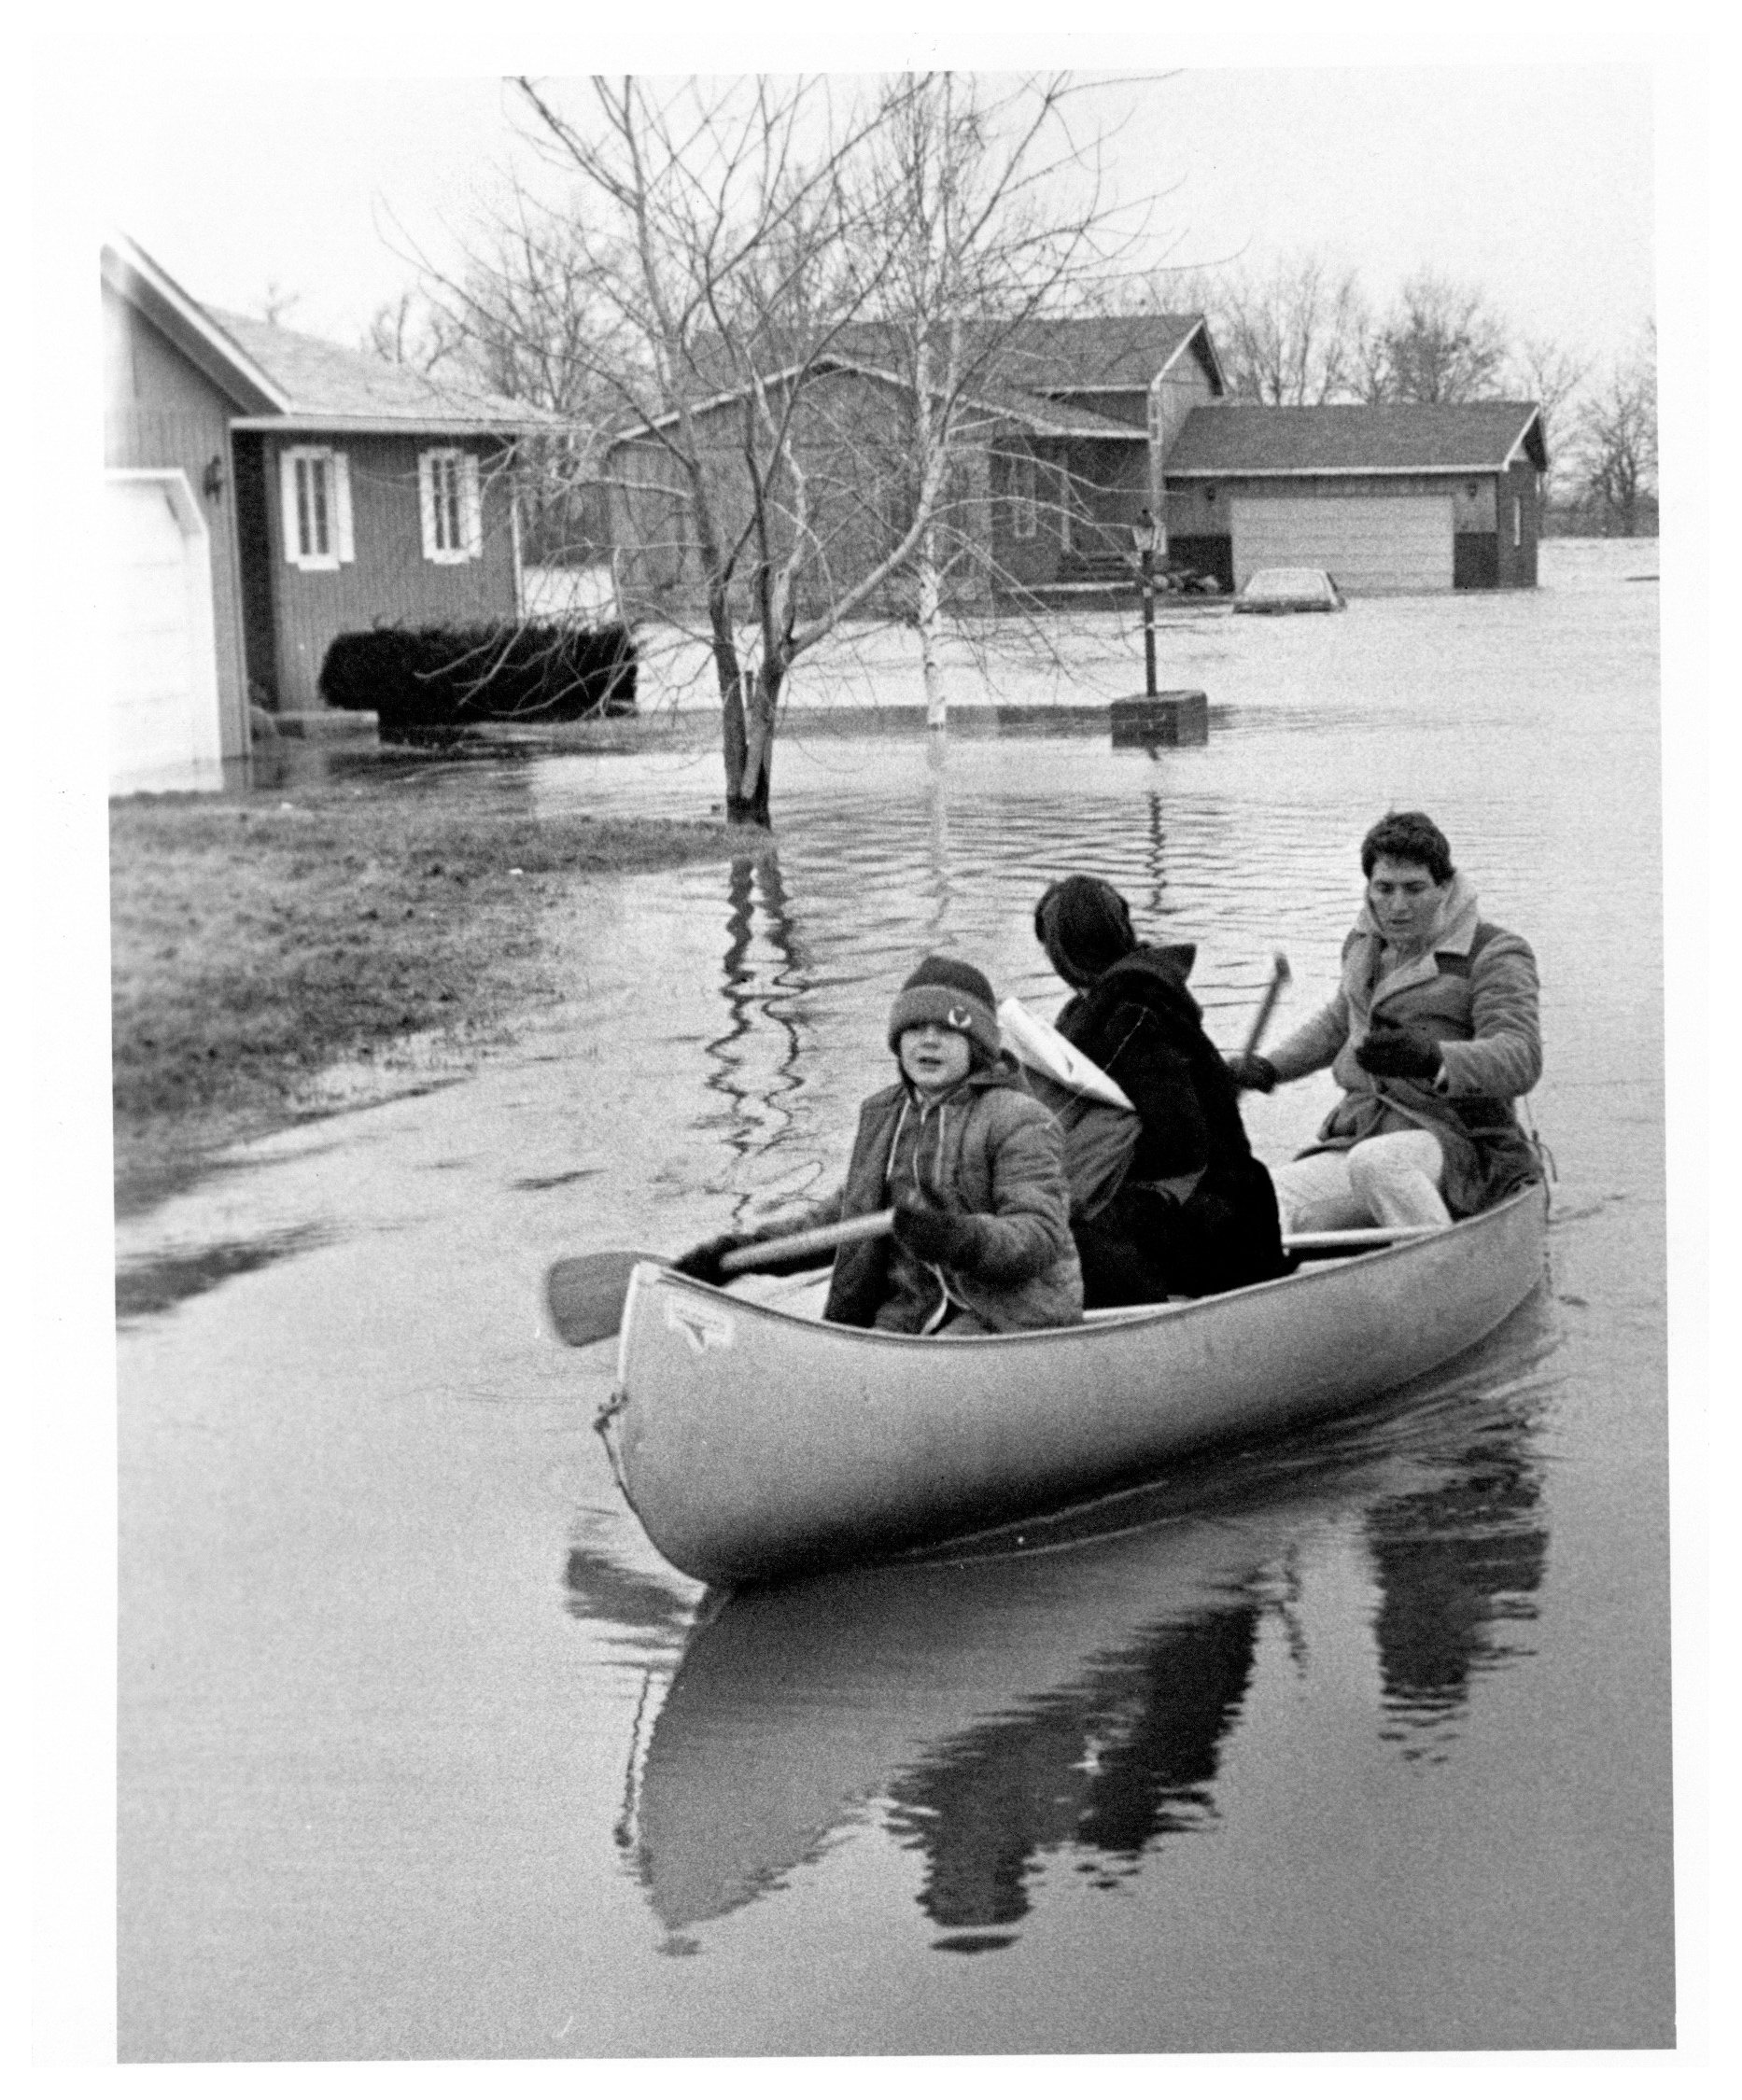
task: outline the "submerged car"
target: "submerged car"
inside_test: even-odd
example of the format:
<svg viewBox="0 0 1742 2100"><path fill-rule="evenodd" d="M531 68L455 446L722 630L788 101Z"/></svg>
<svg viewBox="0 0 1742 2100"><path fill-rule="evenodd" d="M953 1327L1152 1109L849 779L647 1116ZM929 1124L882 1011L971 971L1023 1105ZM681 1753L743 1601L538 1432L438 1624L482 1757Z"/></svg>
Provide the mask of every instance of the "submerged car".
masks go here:
<svg viewBox="0 0 1742 2100"><path fill-rule="evenodd" d="M1232 606L1234 612L1274 613L1303 611L1330 611L1343 609L1346 602L1333 577L1324 570L1307 568L1271 568L1255 571L1235 595Z"/></svg>

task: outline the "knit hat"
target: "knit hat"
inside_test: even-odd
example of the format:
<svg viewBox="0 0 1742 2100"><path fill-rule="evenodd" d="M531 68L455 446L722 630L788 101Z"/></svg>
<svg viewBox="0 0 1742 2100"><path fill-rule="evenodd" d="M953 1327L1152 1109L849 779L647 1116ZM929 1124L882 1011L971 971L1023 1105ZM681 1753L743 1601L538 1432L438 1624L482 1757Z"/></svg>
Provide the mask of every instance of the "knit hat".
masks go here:
<svg viewBox="0 0 1742 2100"><path fill-rule="evenodd" d="M928 1020L965 1034L980 1061L994 1061L1002 1049L995 994L989 979L976 967L946 955L927 957L909 976L892 1005L887 1038L892 1050L897 1049L901 1033Z"/></svg>
<svg viewBox="0 0 1742 2100"><path fill-rule="evenodd" d="M1137 942L1126 900L1113 886L1097 876L1075 874L1049 886L1035 909L1035 932L1060 975L1077 989L1085 988L1135 948Z"/></svg>

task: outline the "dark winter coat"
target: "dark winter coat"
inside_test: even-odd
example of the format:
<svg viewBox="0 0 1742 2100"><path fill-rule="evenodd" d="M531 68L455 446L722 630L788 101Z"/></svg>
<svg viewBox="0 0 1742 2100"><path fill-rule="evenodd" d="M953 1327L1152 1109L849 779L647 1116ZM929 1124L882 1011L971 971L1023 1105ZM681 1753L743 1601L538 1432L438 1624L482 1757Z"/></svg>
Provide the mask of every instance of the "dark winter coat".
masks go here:
<svg viewBox="0 0 1742 2100"><path fill-rule="evenodd" d="M797 1220L788 1216L765 1228L768 1238L875 1212L915 1194L932 1207L976 1217L979 1245L970 1267L939 1269L920 1262L888 1238L842 1247L836 1254L824 1318L844 1324L912 1334L930 1330L947 1297L993 1332L1072 1324L1081 1320L1082 1276L1069 1225L1069 1201L1059 1126L1024 1087L1013 1060L1003 1055L992 1068L975 1071L940 1100L928 1105L903 1081L864 1101L850 1166L842 1188Z"/></svg>
<svg viewBox="0 0 1742 2100"><path fill-rule="evenodd" d="M1175 952L1140 946L1105 972L1062 1008L1056 1024L1065 1037L1119 1085L1139 1113L1142 1135L1123 1185L1112 1203L1076 1229L1089 1306L1150 1302L1173 1295L1202 1295L1277 1276L1285 1270L1274 1192L1267 1170L1254 1158L1239 1113L1237 1091L1222 1057L1209 1042Z"/></svg>
<svg viewBox="0 0 1742 2100"><path fill-rule="evenodd" d="M1427 1127L1439 1141L1446 1162L1442 1194L1454 1218L1478 1212L1518 1185L1541 1177L1536 1152L1516 1121L1510 1102L1535 1085L1541 1071L1538 973L1532 950L1523 939L1481 918L1472 889L1458 875L1447 899L1440 930L1425 954L1383 972L1384 935L1366 906L1344 944L1340 988L1325 1007L1270 1056L1279 1080L1294 1079L1328 1066L1345 1092L1308 1151L1347 1149L1365 1138L1398 1130ZM1440 1044L1445 1083L1369 1075L1356 1060L1356 1052L1379 1016L1424 1030Z"/></svg>

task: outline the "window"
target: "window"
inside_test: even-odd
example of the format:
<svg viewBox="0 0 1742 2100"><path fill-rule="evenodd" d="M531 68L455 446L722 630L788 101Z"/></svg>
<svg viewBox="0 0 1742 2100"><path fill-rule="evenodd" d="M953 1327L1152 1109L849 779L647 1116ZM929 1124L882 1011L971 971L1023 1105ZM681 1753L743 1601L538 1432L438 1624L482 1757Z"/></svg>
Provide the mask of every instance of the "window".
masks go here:
<svg viewBox="0 0 1742 2100"><path fill-rule="evenodd" d="M1009 485L1012 509L1012 528L1014 537L1020 539L1033 539L1036 535L1037 512L1035 459L1032 454L1024 453L1012 456L1009 470Z"/></svg>
<svg viewBox="0 0 1742 2100"><path fill-rule="evenodd" d="M457 564L479 557L482 551L481 507L477 456L459 448L427 451L419 455L419 492L424 557L435 564Z"/></svg>
<svg viewBox="0 0 1742 2100"><path fill-rule="evenodd" d="M1515 550L1522 546L1522 499L1515 497L1513 504L1512 527L1512 543Z"/></svg>
<svg viewBox="0 0 1742 2100"><path fill-rule="evenodd" d="M351 503L347 455L325 447L299 446L288 448L280 458L282 531L287 562L303 570L331 570L354 559Z"/></svg>

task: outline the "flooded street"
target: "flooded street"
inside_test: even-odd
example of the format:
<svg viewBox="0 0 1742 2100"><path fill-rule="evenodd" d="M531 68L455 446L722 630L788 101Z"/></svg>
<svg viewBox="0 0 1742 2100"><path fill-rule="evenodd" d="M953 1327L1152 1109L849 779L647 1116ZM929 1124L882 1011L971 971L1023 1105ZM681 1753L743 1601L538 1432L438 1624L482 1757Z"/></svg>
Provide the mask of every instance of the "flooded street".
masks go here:
<svg viewBox="0 0 1742 2100"><path fill-rule="evenodd" d="M688 867L590 888L555 941L573 996L472 1079L281 1134L122 1231L119 1906L120 2054L131 2060L1654 2047L1673 2040L1656 617L1655 543L1546 544L1539 593L1358 602L1334 619L1209 620L1163 634L1161 682L1209 693L1207 747L1123 751L1082 726L794 733L775 758L779 860ZM1215 1041L1238 1044L1279 948L1293 965L1277 1039L1327 997L1359 893L1358 839L1386 806L1428 808L1492 917L1531 940L1542 972L1546 1072L1531 1106L1557 1164L1548 1283L1475 1355L1328 1433L1179 1473L1037 1553L855 1575L721 1601L664 1564L620 1500L590 1422L611 1384L611 1350L565 1351L545 1324L541 1278L555 1255L619 1245L671 1250L834 1185L862 1096L891 1076L882 1027L892 990L924 950L956 949L1046 1014L1063 1001L1029 924L1044 883L1075 868L1105 874L1152 935L1199 944L1193 985ZM515 800L529 809L702 814L721 797L718 753L678 730L636 752L431 766L393 791ZM1257 1149L1275 1162L1308 1137L1333 1096L1323 1076L1246 1104Z"/></svg>

